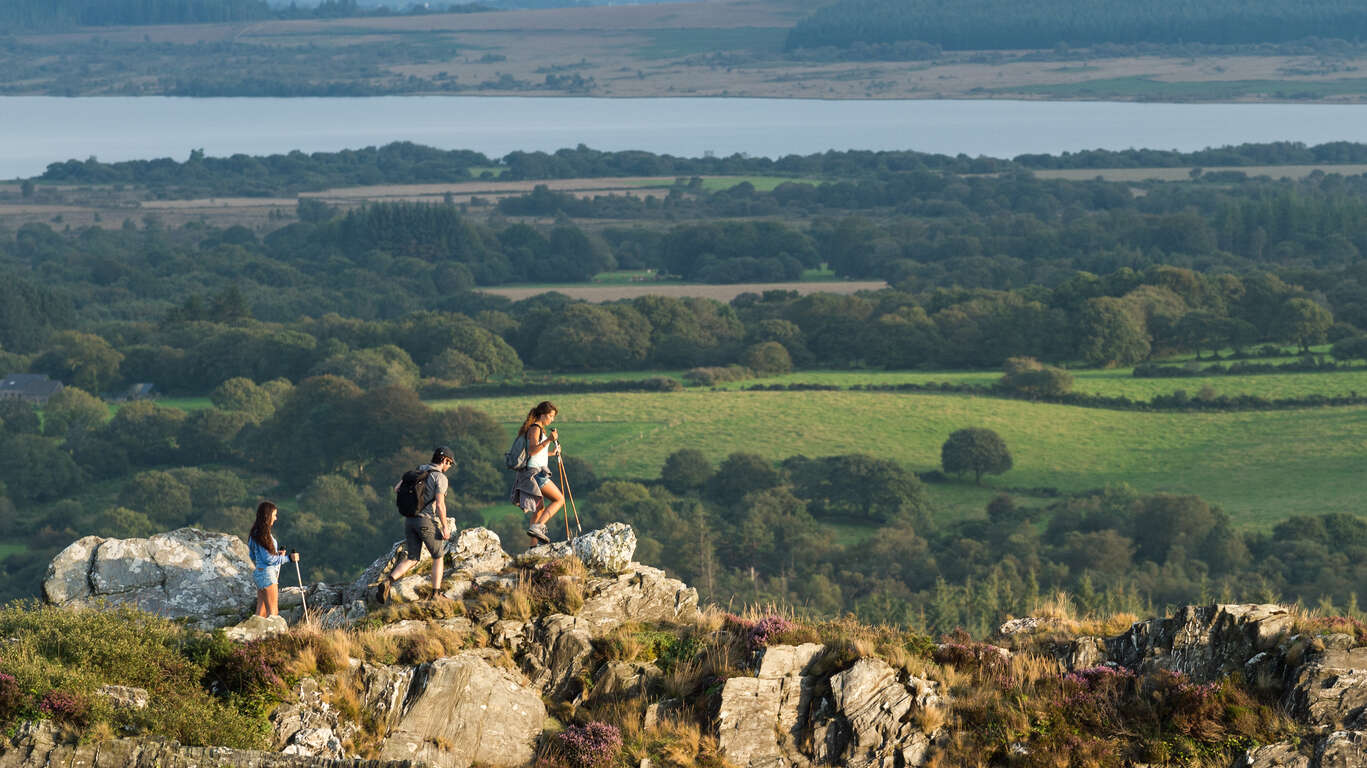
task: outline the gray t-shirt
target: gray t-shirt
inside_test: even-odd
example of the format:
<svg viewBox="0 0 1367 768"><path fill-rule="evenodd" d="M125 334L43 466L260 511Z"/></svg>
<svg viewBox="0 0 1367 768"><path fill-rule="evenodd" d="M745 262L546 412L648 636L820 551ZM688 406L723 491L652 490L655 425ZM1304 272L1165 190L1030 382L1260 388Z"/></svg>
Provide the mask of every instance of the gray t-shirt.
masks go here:
<svg viewBox="0 0 1367 768"><path fill-rule="evenodd" d="M434 520L440 520L435 505L437 499L444 497L449 486L449 481L445 474L434 465L425 464L418 467L419 471L430 470L425 482L427 487L422 497L429 500L419 512L419 516L429 517Z"/></svg>

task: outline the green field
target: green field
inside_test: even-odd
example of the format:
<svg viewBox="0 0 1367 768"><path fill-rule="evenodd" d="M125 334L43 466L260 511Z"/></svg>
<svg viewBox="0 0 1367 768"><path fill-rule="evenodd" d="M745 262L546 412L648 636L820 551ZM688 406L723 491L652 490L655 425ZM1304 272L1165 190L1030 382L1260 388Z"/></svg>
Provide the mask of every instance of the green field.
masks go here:
<svg viewBox="0 0 1367 768"><path fill-rule="evenodd" d="M2 562L11 555L18 554L27 551L27 547L23 544L9 543L0 543L0 562Z"/></svg>
<svg viewBox="0 0 1367 768"><path fill-rule="evenodd" d="M666 456L682 448L698 448L716 461L735 451L757 452L777 460L799 453L811 456L864 452L890 458L920 472L938 467L940 445L954 429L978 425L996 430L1010 446L1017 467L1009 473L984 480L988 490L935 485L936 500L960 510L980 509L994 487L1053 487L1072 492L1125 482L1145 492L1194 493L1220 505L1243 526L1264 527L1294 514L1361 511L1362 470L1367 459L1367 407L1231 413L1148 413L1091 409L968 396L861 392L695 392L556 395L565 450L585 457L604 478L655 478ZM470 405L511 426L525 415L528 398L489 398L432 403L435 407Z"/></svg>

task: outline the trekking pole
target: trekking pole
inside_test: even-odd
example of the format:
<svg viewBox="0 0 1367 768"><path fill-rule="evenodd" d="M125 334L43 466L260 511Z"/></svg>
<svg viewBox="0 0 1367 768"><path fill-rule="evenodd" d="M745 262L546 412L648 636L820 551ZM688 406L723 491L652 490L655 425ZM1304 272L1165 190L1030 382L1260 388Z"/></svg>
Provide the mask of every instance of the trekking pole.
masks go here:
<svg viewBox="0 0 1367 768"><path fill-rule="evenodd" d="M304 585L303 586L299 562L296 558L294 564L297 578L301 591L301 598L304 616L304 620L306 624L311 624L308 611Z"/></svg>
<svg viewBox="0 0 1367 768"><path fill-rule="evenodd" d="M582 528L573 497L568 481L564 466L564 459L562 453L559 464L560 471L565 497L568 502L568 505L573 512L575 518L577 531L581 536L583 533ZM566 521L568 525L568 515Z"/></svg>

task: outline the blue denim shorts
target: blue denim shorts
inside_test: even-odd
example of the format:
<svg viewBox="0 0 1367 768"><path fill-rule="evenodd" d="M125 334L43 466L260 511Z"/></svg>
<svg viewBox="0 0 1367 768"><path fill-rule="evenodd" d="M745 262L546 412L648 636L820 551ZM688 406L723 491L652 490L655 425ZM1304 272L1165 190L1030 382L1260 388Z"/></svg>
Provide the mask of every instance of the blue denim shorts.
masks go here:
<svg viewBox="0 0 1367 768"><path fill-rule="evenodd" d="M532 479L536 482L538 490L546 485L546 484L551 482L551 476L548 470L547 471L539 472L533 475Z"/></svg>
<svg viewBox="0 0 1367 768"><path fill-rule="evenodd" d="M253 572L253 581L258 589L266 589L267 587L277 585L279 576L280 566L271 566L263 568L255 568Z"/></svg>

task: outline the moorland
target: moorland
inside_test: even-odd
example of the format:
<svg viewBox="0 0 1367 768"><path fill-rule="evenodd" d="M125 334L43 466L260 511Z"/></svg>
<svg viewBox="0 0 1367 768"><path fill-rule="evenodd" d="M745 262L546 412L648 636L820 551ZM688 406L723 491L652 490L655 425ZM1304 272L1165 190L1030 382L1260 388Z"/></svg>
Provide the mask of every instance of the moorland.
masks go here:
<svg viewBox="0 0 1367 768"><path fill-rule="evenodd" d="M310 553L311 579L345 580L397 526L388 488L439 441L457 452L450 507L462 526L489 524L512 546L521 538L499 459L521 412L545 397L562 407L567 471L585 525L625 519L639 531L641 560L665 565L713 599L782 604L818 617L852 610L862 618L936 631L981 630L1063 588L1086 610L1147 612L1209 598L1295 601L1353 615L1367 579L1358 487L1367 408L1363 385L1367 320L1362 145L1249 145L1186 153L1141 150L995 159L862 151L787 158L686 158L577 149L496 158L401 145L345 153L128 162L70 161L17 185L8 202L131 200L118 222L13 221L0 239L3 368L52 375L68 386L38 408L4 401L0 517L17 535L4 562L7 595L30 594L53 551L83 534L134 536L188 524L241 533L259 497L282 505L281 539ZM361 186L358 178L388 185L521 183L496 200L382 200L313 194ZM293 202L267 217L237 223L193 214L167 221L141 203L246 194ZM995 431L1012 456L979 472L944 461L943 444L967 427ZM774 281L832 281L870 281L872 288L845 294L795 291ZM588 189L593 179L658 179L652 196ZM580 286L639 287L637 293L605 302L572 297ZM535 273L544 291L517 301L490 293ZM151 382L160 399L125 400L129 385ZM760 285L723 301L703 296L741 282ZM652 296L660 284L702 296Z"/></svg>

